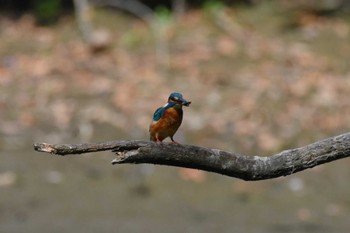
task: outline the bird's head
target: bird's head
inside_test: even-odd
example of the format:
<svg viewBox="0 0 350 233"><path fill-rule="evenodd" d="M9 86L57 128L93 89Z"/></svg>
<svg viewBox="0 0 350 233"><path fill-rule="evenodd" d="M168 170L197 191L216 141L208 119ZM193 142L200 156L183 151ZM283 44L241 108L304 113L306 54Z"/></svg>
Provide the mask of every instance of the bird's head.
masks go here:
<svg viewBox="0 0 350 233"><path fill-rule="evenodd" d="M168 99L168 102L173 102L178 104L183 105L187 107L191 104L191 102L184 99L181 93L176 92L172 92L174 93L171 93Z"/></svg>

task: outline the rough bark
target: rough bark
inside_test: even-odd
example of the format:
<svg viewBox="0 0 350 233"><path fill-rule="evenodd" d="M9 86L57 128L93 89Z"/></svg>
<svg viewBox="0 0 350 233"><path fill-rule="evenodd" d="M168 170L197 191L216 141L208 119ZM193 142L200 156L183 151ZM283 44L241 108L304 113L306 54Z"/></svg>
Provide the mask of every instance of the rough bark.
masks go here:
<svg viewBox="0 0 350 233"><path fill-rule="evenodd" d="M344 158L350 156L350 133L340 135L319 141L300 148L286 150L270 156L247 156L232 152L226 152L221 150L195 146L166 143L158 144L153 142L132 140L133 141L112 141L100 143L80 144L59 144L37 143L33 145L36 151L46 152L59 155L79 154L109 150L116 153L116 157L111 164L136 163L134 164L147 163L192 168L213 172L246 180L258 180L269 179L289 175L325 163Z"/></svg>

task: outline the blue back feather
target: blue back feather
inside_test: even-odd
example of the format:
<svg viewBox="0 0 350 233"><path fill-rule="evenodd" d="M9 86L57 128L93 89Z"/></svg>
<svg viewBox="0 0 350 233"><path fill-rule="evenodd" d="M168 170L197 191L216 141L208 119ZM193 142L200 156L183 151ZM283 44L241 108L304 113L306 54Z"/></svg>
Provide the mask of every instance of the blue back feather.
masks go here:
<svg viewBox="0 0 350 233"><path fill-rule="evenodd" d="M158 108L154 113L153 117L153 121L158 121L164 114L166 110L174 106L177 103L171 102L169 103L168 103L163 107Z"/></svg>

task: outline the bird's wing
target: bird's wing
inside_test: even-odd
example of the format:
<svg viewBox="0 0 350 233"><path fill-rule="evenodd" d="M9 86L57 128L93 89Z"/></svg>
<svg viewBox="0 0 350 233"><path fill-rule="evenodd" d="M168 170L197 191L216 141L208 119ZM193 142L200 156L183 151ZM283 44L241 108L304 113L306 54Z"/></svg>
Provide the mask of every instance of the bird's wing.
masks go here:
<svg viewBox="0 0 350 233"><path fill-rule="evenodd" d="M170 103L168 103L163 106L164 107L159 107L154 113L153 117L153 121L158 121L164 114L167 109L172 107L176 104L172 102Z"/></svg>
<svg viewBox="0 0 350 233"><path fill-rule="evenodd" d="M157 109L154 113L153 117L153 121L157 121L163 116L166 109L167 108L161 107Z"/></svg>

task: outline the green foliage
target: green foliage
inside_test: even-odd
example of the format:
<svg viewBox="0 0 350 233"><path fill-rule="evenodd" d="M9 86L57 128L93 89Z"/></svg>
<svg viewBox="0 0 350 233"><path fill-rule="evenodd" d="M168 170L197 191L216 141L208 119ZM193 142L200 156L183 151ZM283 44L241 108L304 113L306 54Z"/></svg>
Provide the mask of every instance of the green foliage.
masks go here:
<svg viewBox="0 0 350 233"><path fill-rule="evenodd" d="M139 47L142 43L143 39L142 35L136 32L131 30L131 31L126 32L121 36L120 40L122 45L127 47L128 48L135 48Z"/></svg>
<svg viewBox="0 0 350 233"><path fill-rule="evenodd" d="M215 0L208 0L204 2L203 8L204 10L210 13L214 13L222 10L225 8L225 4L223 2Z"/></svg>
<svg viewBox="0 0 350 233"><path fill-rule="evenodd" d="M59 0L36 0L35 2L34 9L35 15L39 24L51 24L56 22L61 12L61 1Z"/></svg>
<svg viewBox="0 0 350 233"><path fill-rule="evenodd" d="M169 24L172 20L172 12L167 8L163 6L160 6L155 9L155 16L157 20L160 25L165 25Z"/></svg>

